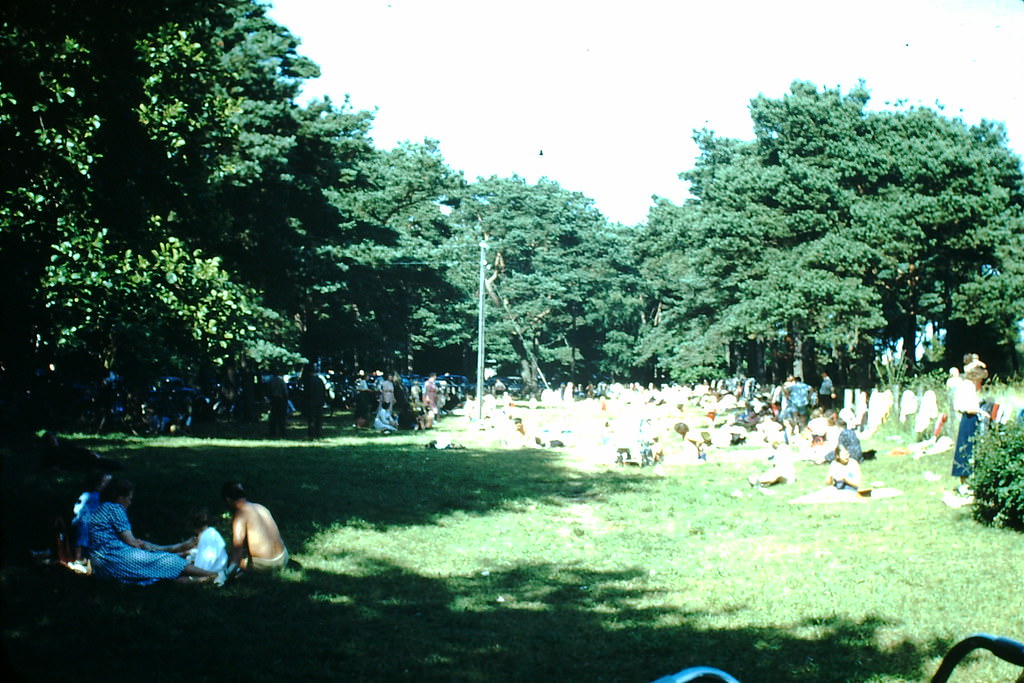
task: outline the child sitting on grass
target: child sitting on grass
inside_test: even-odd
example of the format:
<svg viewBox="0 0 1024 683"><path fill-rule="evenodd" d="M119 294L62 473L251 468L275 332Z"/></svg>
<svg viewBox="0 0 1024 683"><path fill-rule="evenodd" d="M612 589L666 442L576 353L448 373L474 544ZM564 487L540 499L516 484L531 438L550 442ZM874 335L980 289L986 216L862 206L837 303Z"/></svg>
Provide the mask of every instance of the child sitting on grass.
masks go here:
<svg viewBox="0 0 1024 683"><path fill-rule="evenodd" d="M195 541L196 545L193 551L189 554L189 558L196 567L213 572L221 572L227 566L228 560L225 541L221 535L211 524L211 517L206 507L192 509L189 516L190 527L196 534Z"/></svg>

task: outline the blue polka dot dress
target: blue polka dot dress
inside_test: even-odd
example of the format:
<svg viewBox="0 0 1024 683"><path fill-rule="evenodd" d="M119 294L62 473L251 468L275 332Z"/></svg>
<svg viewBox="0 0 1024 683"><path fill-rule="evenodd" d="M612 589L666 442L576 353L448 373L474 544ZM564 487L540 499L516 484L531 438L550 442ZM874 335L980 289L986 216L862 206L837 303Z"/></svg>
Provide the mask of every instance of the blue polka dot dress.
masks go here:
<svg viewBox="0 0 1024 683"><path fill-rule="evenodd" d="M100 577L111 578L129 584L148 585L162 579L174 579L180 576L187 564L187 559L168 552L152 551L131 547L121 539L120 533L131 530L125 507L117 502L104 502L93 514L89 523L91 549L90 556L94 574Z"/></svg>

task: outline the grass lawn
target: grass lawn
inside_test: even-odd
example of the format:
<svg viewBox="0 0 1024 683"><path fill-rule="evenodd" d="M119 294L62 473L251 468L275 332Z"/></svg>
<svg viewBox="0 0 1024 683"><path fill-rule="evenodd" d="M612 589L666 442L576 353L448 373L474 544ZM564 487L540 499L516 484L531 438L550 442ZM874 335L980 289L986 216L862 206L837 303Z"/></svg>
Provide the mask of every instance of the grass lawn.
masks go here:
<svg viewBox="0 0 1024 683"><path fill-rule="evenodd" d="M447 417L434 432L384 436L356 431L342 415L328 421L326 439L310 444L297 424L290 440L262 440L262 430L210 426L196 437L156 438L80 438L121 463L138 488L129 514L136 536L163 543L184 539L186 512L196 503L223 510L217 491L224 480L244 480L252 499L270 507L301 570L243 577L223 588L166 582L145 588L127 587L29 563L28 549L46 546L51 519L81 493L81 474L40 470L32 449L3 447L4 561L2 571L4 643L8 666L27 680L225 680L647 681L698 663L723 668L742 681L926 681L953 643L978 631L1024 640L1024 536L975 524L968 508L952 509L941 498L952 486L949 453L915 459L887 454L900 443L885 436L865 446L879 449L878 459L865 464L865 479L900 489L902 496L859 503L796 505L789 500L820 488L825 467L799 463L797 483L765 491L748 488L746 477L764 468L763 451L740 447L712 451L707 465L680 464L671 450L664 469L617 468L594 444L607 413L586 402L572 416L555 409L519 409L534 423L557 424L569 448L505 450L496 431L481 431L463 418ZM1019 670L982 651L955 668L953 681L1013 681ZM468 448L440 451L423 447L443 432Z"/></svg>

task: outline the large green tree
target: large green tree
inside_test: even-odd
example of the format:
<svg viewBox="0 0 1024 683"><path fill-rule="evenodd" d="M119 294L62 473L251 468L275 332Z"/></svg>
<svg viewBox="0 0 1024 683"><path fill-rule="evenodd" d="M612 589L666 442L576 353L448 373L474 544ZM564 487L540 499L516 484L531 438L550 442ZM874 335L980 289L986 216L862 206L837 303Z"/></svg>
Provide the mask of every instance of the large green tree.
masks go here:
<svg viewBox="0 0 1024 683"><path fill-rule="evenodd" d="M206 151L230 134L226 115L231 103L211 84L219 72L214 34L228 19L222 2L91 2L31 3L16 0L0 9L3 74L0 84L0 140L5 158L0 207L0 271L5 292L0 352L7 405L20 405L38 369L54 366L63 353L76 352L74 366L85 375L133 354L117 352L143 340L131 337L116 323L137 312L154 313L144 303L154 292L127 284L142 267L159 269L169 260L139 261L132 255L157 253L172 246L170 223L199 202L214 165ZM247 336L245 325L203 326L195 295L212 305L220 292L232 285L215 261L191 250L177 250L174 259L180 267L192 269L191 293L172 304L173 295L163 296L164 326L174 327L163 348L182 342L175 351L187 354L214 336L212 347L238 349ZM258 302L240 289L235 292L243 310L259 309Z"/></svg>
<svg viewBox="0 0 1024 683"><path fill-rule="evenodd" d="M141 386L158 372L176 372L245 354L257 360L298 357L287 349L289 331L306 332L346 266L332 251L373 237L376 228L357 219L339 196L360 187L359 164L374 152L367 133L371 116L321 101L302 108L293 102L302 79L317 74L316 66L296 53L297 40L266 17L264 6L249 0L210 0L148 4L67 0L59 3L10 2L3 7L0 46L5 71L0 86L0 135L6 160L0 208L0 271L4 280L4 327L0 349L7 406L19 403L37 369L55 366L95 378L101 369L127 373L129 382Z"/></svg>
<svg viewBox="0 0 1024 683"><path fill-rule="evenodd" d="M824 362L851 369L869 367L875 347L915 349L926 326L950 331L948 344L962 321L1000 320L1002 327L1017 314L1008 294L1016 290L1015 275L1000 246L1015 243L1020 230L1021 162L1007 148L1001 127L987 122L972 128L926 109L869 113L864 85L847 94L798 82L779 100L759 96L750 103L756 138L751 141L723 139L706 130L694 136L702 152L693 171L686 174L694 198L681 208L660 204L649 219L645 266L661 271L663 279L654 288L644 344L645 357L656 357L679 374L738 369L737 354L753 374L809 371ZM969 313L961 302L980 287L997 292L984 316ZM687 246L678 257L671 256L673 244ZM913 351L902 357L913 365Z"/></svg>
<svg viewBox="0 0 1024 683"><path fill-rule="evenodd" d="M467 244L482 237L488 245L488 269L486 280L488 307L488 355L505 371L514 370L522 376L528 391L539 389L552 371L567 379L581 380L606 368L603 358L609 350L616 354L619 364L628 344L628 326L612 327L630 318L628 312L610 310L636 296L628 286L615 293L621 275L625 283L633 270L620 259L629 252L631 234L621 227L610 226L588 197L561 188L557 183L543 178L535 186L518 177L506 178L491 177L474 182L453 216ZM466 293L475 291L475 270L466 267L464 277Z"/></svg>

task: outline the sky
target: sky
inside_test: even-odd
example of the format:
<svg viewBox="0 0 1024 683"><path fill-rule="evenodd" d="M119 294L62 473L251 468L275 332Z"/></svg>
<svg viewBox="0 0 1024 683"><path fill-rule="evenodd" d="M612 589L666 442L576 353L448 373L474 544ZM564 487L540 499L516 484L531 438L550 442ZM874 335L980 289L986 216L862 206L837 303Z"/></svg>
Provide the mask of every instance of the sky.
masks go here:
<svg viewBox="0 0 1024 683"><path fill-rule="evenodd" d="M985 119L1006 124L1011 150L1024 155L1024 0L861 0L853 4L810 0L379 0L270 0L270 16L301 40L299 52L320 64L322 76L305 84L302 101L327 95L339 105L347 95L354 109L376 111L372 137L378 149L390 149L402 141L438 140L445 160L468 178L517 175L534 184L542 176L591 198L608 219L630 225L645 221L654 195L682 204L689 194L679 174L692 168L699 152L692 140L693 130L707 128L724 137L754 139L748 104L758 94L779 99L796 79L847 92L863 79L871 95L869 110L891 109L897 101L933 108L971 125Z"/></svg>

